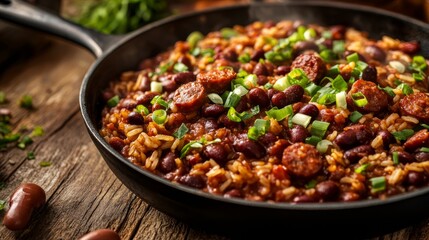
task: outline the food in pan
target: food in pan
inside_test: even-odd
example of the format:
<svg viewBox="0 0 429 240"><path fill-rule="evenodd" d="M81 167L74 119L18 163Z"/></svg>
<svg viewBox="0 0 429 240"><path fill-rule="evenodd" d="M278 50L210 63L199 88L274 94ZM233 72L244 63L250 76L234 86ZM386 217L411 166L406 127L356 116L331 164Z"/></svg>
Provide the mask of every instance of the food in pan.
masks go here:
<svg viewBox="0 0 429 240"><path fill-rule="evenodd" d="M421 55L419 42L399 40L388 36L377 39L370 39L366 32L345 26L323 26L284 20L277 22L255 22L245 26L236 26L208 33L192 32L186 40L176 42L174 46L152 58L143 60L139 70L125 72L102 93L107 105L103 109L100 133L111 146L134 164L174 183L181 184L220 196L258 201L303 203L308 202L333 202L385 198L427 186L429 181L429 105L427 60Z"/></svg>

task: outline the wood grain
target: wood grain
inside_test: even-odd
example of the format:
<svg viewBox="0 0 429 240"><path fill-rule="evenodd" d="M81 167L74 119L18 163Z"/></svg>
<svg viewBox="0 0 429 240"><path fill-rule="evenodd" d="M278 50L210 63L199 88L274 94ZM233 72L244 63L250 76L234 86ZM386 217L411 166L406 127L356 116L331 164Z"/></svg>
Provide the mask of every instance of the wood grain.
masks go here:
<svg viewBox="0 0 429 240"><path fill-rule="evenodd" d="M20 232L12 232L0 225L0 240L17 239L56 239L77 239L90 231L102 228L112 229L119 233L122 239L180 239L194 239L227 240L232 238L193 228L156 210L135 196L117 179L106 165L87 134L79 110L78 97L81 80L94 59L87 51L72 44L52 38L46 38L43 43L45 47L29 58L24 59L11 65L0 74L0 91L5 91L10 102L6 105L13 111L13 123L17 130L22 126L32 127L40 124L45 129L45 135L36 139L25 151L15 148L0 153L0 181L6 182L6 187L0 191L0 199L7 199L13 190L22 182L34 182L43 187L47 194L47 204L35 214L27 230ZM413 239L428 239L429 233L428 220L420 224L373 239L386 240ZM32 95L36 109L31 111L20 108L16 102L24 94ZM26 150L34 150L37 159L26 160ZM35 41L42 36L30 31L32 36L28 41ZM53 163L48 167L39 167L41 160Z"/></svg>

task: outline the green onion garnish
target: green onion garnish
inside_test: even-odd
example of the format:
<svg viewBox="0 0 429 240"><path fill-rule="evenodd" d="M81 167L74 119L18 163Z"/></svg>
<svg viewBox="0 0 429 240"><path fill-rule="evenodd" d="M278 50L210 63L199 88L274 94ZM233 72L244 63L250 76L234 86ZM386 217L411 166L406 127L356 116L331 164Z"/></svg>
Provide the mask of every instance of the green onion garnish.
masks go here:
<svg viewBox="0 0 429 240"><path fill-rule="evenodd" d="M329 62L335 60L337 56L332 50L328 49L325 49L321 51L319 55L320 55L320 56L325 62Z"/></svg>
<svg viewBox="0 0 429 240"><path fill-rule="evenodd" d="M284 107L280 109L279 109L276 107L273 108L267 111L266 112L267 116L274 119L278 121L280 121L284 119L288 116L292 114L293 114L293 110L292 105L289 105Z"/></svg>
<svg viewBox="0 0 429 240"><path fill-rule="evenodd" d="M27 151L27 159L30 160L31 160L35 159L35 155L33 151L29 151L28 153Z"/></svg>
<svg viewBox="0 0 429 240"><path fill-rule="evenodd" d="M314 120L312 124L311 129L310 131L311 135L317 136L323 138L330 124L330 123L322 121L316 120Z"/></svg>
<svg viewBox="0 0 429 240"><path fill-rule="evenodd" d="M272 88L273 86L274 85L270 83L266 83L264 86L265 90L266 88L267 90Z"/></svg>
<svg viewBox="0 0 429 240"><path fill-rule="evenodd" d="M355 172L361 174L365 172L366 170L370 165L369 163L366 163L362 165L355 169Z"/></svg>
<svg viewBox="0 0 429 240"><path fill-rule="evenodd" d="M173 70L176 72L184 72L188 71L188 67L184 64L179 62L180 63L176 63L173 67Z"/></svg>
<svg viewBox="0 0 429 240"><path fill-rule="evenodd" d="M209 95L208 93L208 97L213 103L223 105L223 99L218 94L214 93L210 93Z"/></svg>
<svg viewBox="0 0 429 240"><path fill-rule="evenodd" d="M407 84L406 83L402 83L396 87L398 88L396 89L401 89L403 94L406 95L412 94L414 92L412 88Z"/></svg>
<svg viewBox="0 0 429 240"><path fill-rule="evenodd" d="M371 192L375 193L377 192L384 191L386 188L386 178L383 176L379 176L381 177L375 177L368 180L371 182L371 188L372 186Z"/></svg>
<svg viewBox="0 0 429 240"><path fill-rule="evenodd" d="M233 91L233 93L234 93L240 97L241 97L247 94L248 92L248 90L244 87L241 85L236 85Z"/></svg>
<svg viewBox="0 0 429 240"><path fill-rule="evenodd" d="M314 188L317 184L317 181L313 179L314 180L310 180L306 185L305 183L305 188L308 189Z"/></svg>
<svg viewBox="0 0 429 240"><path fill-rule="evenodd" d="M256 119L254 125L255 126L250 127L248 131L248 138L252 140L256 140L261 136L265 134L268 130L270 125L270 120Z"/></svg>
<svg viewBox="0 0 429 240"><path fill-rule="evenodd" d="M344 91L342 91L336 94L336 104L337 108L347 109L346 92Z"/></svg>
<svg viewBox="0 0 429 240"><path fill-rule="evenodd" d="M227 113L227 115L228 119L234 122L241 122L241 119L239 115L238 114L240 113L236 112L236 111L234 107L230 107Z"/></svg>
<svg viewBox="0 0 429 240"><path fill-rule="evenodd" d="M414 131L411 129L403 129L405 130L394 132L392 132L392 134L396 139L400 141L404 141L406 140L414 134Z"/></svg>
<svg viewBox="0 0 429 240"><path fill-rule="evenodd" d="M190 47L190 49L194 49L197 45L198 42L204 38L204 36L201 32L195 31L188 35L187 39L186 40Z"/></svg>
<svg viewBox="0 0 429 240"><path fill-rule="evenodd" d="M17 147L21 149L25 149L25 147L32 143L33 143L33 141L31 137L29 136L24 136L19 142L17 146Z"/></svg>
<svg viewBox="0 0 429 240"><path fill-rule="evenodd" d="M173 136L179 139L182 139L184 136L188 131L189 130L183 122L178 129L173 133Z"/></svg>
<svg viewBox="0 0 429 240"><path fill-rule="evenodd" d="M47 161L41 161L39 164L39 166L44 167L48 167L52 165L52 163Z"/></svg>
<svg viewBox="0 0 429 240"><path fill-rule="evenodd" d="M423 71L427 68L427 64L425 58L423 56L417 55L418 56L414 56L412 61L411 66L413 69Z"/></svg>
<svg viewBox="0 0 429 240"><path fill-rule="evenodd" d="M315 95L317 91L321 89L321 87L317 85L312 82L310 82L305 88L305 92L309 93L308 94L308 95L313 96Z"/></svg>
<svg viewBox="0 0 429 240"><path fill-rule="evenodd" d="M342 91L347 91L348 87L348 85L346 81L345 81L341 75L339 75L330 83L332 84L332 88L339 92Z"/></svg>
<svg viewBox="0 0 429 240"><path fill-rule="evenodd" d="M316 146L317 146L317 145L321 140L322 142L322 138L321 138L317 136L309 136L311 137L307 137L305 140L306 143L309 144Z"/></svg>
<svg viewBox="0 0 429 240"><path fill-rule="evenodd" d="M240 100L240 96L239 96L233 92L230 92L227 97L224 104L224 107L234 107L238 104Z"/></svg>
<svg viewBox="0 0 429 240"><path fill-rule="evenodd" d="M363 93L359 92L355 93L354 93L351 95L352 99L356 106L361 107L367 106L368 102L365 95Z"/></svg>
<svg viewBox="0 0 429 240"><path fill-rule="evenodd" d="M116 106L119 102L119 100L120 100L118 95L113 96L115 97L110 98L107 102L108 107L110 107L111 108Z"/></svg>
<svg viewBox="0 0 429 240"><path fill-rule="evenodd" d="M387 86L384 88L383 88L379 86L378 87L378 88L384 91L391 97L395 97L396 94L394 93L393 88L392 88L388 86Z"/></svg>
<svg viewBox="0 0 429 240"><path fill-rule="evenodd" d="M4 210L4 209L6 205L6 201L4 200L0 200L0 211Z"/></svg>
<svg viewBox="0 0 429 240"><path fill-rule="evenodd" d="M398 165L399 163L399 155L397 151L396 151L392 153L392 158L394 165Z"/></svg>
<svg viewBox="0 0 429 240"><path fill-rule="evenodd" d="M137 104L135 111L138 113L143 113L145 115L149 114L149 110L143 105L139 104L138 106Z"/></svg>
<svg viewBox="0 0 429 240"><path fill-rule="evenodd" d="M412 75L415 80L416 81L420 82L424 80L425 76L421 73L413 73Z"/></svg>
<svg viewBox="0 0 429 240"><path fill-rule="evenodd" d="M360 117L361 119L363 115L359 112L357 111L353 111L355 112L352 112L349 116L350 121L354 123L357 123L355 122L359 121Z"/></svg>
<svg viewBox="0 0 429 240"><path fill-rule="evenodd" d="M422 127L428 129L429 129L429 125L422 123L424 124L420 124L421 126Z"/></svg>
<svg viewBox="0 0 429 240"><path fill-rule="evenodd" d="M222 38L229 39L233 37L238 35L238 34L234 29L230 28L222 28L220 31Z"/></svg>
<svg viewBox="0 0 429 240"><path fill-rule="evenodd" d="M259 105L257 105L252 108L251 108L249 112L245 112L239 113L233 108L235 107L230 107L228 111L227 116L230 120L236 122L240 122L248 119L254 116L259 113L260 109L259 110Z"/></svg>
<svg viewBox="0 0 429 240"><path fill-rule="evenodd" d="M420 151L423 152L429 153L429 148L427 147L422 147L421 146Z"/></svg>
<svg viewBox="0 0 429 240"><path fill-rule="evenodd" d="M294 85L299 85L304 88L306 87L306 86L310 81L303 70L299 68L294 69L286 75L287 80L287 87Z"/></svg>
<svg viewBox="0 0 429 240"><path fill-rule="evenodd" d="M165 123L167 119L167 113L166 111L162 109L157 109L159 110L155 110L152 114L152 118L154 122L161 125Z"/></svg>
<svg viewBox="0 0 429 240"><path fill-rule="evenodd" d="M250 74L245 77L244 77L243 81L243 85L245 88L249 89L253 88L257 86L257 81L258 79L256 75L254 74Z"/></svg>
<svg viewBox="0 0 429 240"><path fill-rule="evenodd" d="M328 151L329 146L333 145L332 144L332 142L328 140L324 139L324 140L319 141L316 146L317 150L321 153L326 153L327 149Z"/></svg>
<svg viewBox="0 0 429 240"><path fill-rule="evenodd" d="M248 53L244 53L242 54L238 57L238 61L242 63L247 63L251 61L251 57Z"/></svg>
<svg viewBox="0 0 429 240"><path fill-rule="evenodd" d="M288 86L287 82L287 78L286 76L284 77L277 79L273 86L273 88L279 91L284 91Z"/></svg>
<svg viewBox="0 0 429 240"><path fill-rule="evenodd" d="M333 41L333 49L332 47L333 52L340 55L341 54L345 51L345 42L341 40L337 40Z"/></svg>
<svg viewBox="0 0 429 240"><path fill-rule="evenodd" d="M35 126L33 130L30 135L30 136L34 137L32 136L42 136L44 133L44 129L40 126Z"/></svg>
<svg viewBox="0 0 429 240"><path fill-rule="evenodd" d="M29 95L25 95L21 97L20 102L20 107L27 109L29 109L33 108L32 97Z"/></svg>
<svg viewBox="0 0 429 240"><path fill-rule="evenodd" d="M164 107L164 108L168 108L169 106L169 104L163 99L161 95L158 95L156 96L152 99L150 103L153 105L156 104L158 104Z"/></svg>
<svg viewBox="0 0 429 240"><path fill-rule="evenodd" d="M306 115L301 113L296 113L292 118L292 123L303 126L305 129L308 126L311 120L311 116Z"/></svg>
<svg viewBox="0 0 429 240"><path fill-rule="evenodd" d="M155 92L162 93L163 87L162 88L162 83L154 81L153 80L150 84L150 91Z"/></svg>
<svg viewBox="0 0 429 240"><path fill-rule="evenodd" d="M359 60L359 55L356 53L352 53L354 54L351 54L346 57L347 61L347 62L351 63L349 62L358 62Z"/></svg>

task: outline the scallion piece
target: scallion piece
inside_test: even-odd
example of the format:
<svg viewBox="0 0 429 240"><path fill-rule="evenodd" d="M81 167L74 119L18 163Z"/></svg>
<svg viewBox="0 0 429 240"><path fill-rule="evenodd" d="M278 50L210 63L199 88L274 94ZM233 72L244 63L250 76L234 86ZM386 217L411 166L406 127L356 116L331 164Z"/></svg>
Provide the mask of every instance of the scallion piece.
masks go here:
<svg viewBox="0 0 429 240"><path fill-rule="evenodd" d="M35 155L33 151L29 151L28 153L27 151L27 159L30 160L34 160L35 159Z"/></svg>
<svg viewBox="0 0 429 240"><path fill-rule="evenodd" d="M422 71L426 70L427 66L427 64L425 58L423 56L417 55L418 56L414 56L412 61L411 66L413 69Z"/></svg>
<svg viewBox="0 0 429 240"><path fill-rule="evenodd" d="M378 88L384 91L391 97L395 97L396 94L394 93L393 88L392 88L388 86L387 86L384 88L383 88L379 86L378 87Z"/></svg>
<svg viewBox="0 0 429 240"><path fill-rule="evenodd" d="M401 89L403 94L406 95L412 94L414 92L412 88L407 84L403 83L402 83L396 87L398 88L396 89Z"/></svg>
<svg viewBox="0 0 429 240"><path fill-rule="evenodd" d="M317 146L317 144L321 141L323 140L320 137L316 136L309 136L311 137L307 137L305 140L306 143L309 144L316 146Z"/></svg>
<svg viewBox="0 0 429 240"><path fill-rule="evenodd" d="M162 93L163 87L162 88L162 83L154 81L153 80L150 84L150 91L155 92Z"/></svg>
<svg viewBox="0 0 429 240"><path fill-rule="evenodd" d="M421 147L420 150L422 152L424 152L429 153L429 147Z"/></svg>
<svg viewBox="0 0 429 240"><path fill-rule="evenodd" d="M288 87L287 78L288 77L283 77L278 79L277 79L273 86L273 88L279 91L283 91Z"/></svg>
<svg viewBox="0 0 429 240"><path fill-rule="evenodd" d="M176 72L184 72L188 71L188 67L184 64L179 62L180 63L176 63L173 67L173 70Z"/></svg>
<svg viewBox="0 0 429 240"><path fill-rule="evenodd" d="M204 36L201 32L195 31L188 35L187 39L186 40L190 47L190 49L194 49L197 45L198 42L204 38Z"/></svg>
<svg viewBox="0 0 429 240"><path fill-rule="evenodd" d="M0 211L4 210L6 205L6 201L4 200L0 200Z"/></svg>
<svg viewBox="0 0 429 240"><path fill-rule="evenodd" d="M267 111L266 112L267 116L268 116L278 121L280 121L284 119L290 115L293 114L293 110L292 105L287 105L289 106L284 107L280 109L279 109L276 107L273 108Z"/></svg>
<svg viewBox="0 0 429 240"><path fill-rule="evenodd" d="M317 184L317 181L313 179L314 180L310 180L306 185L305 183L305 188L308 189L314 188Z"/></svg>
<svg viewBox="0 0 429 240"><path fill-rule="evenodd" d="M178 129L173 133L173 136L179 139L182 139L184 136L188 131L189 130L183 122Z"/></svg>
<svg viewBox="0 0 429 240"><path fill-rule="evenodd" d="M399 155L397 151L394 151L392 154L392 158L394 165L398 165L399 163Z"/></svg>
<svg viewBox="0 0 429 240"><path fill-rule="evenodd" d="M248 129L248 138L252 140L256 140L261 136L265 134L268 130L270 125L270 120L256 119L254 125Z"/></svg>
<svg viewBox="0 0 429 240"><path fill-rule="evenodd" d="M320 55L320 56L325 62L329 62L334 60L336 59L336 55L332 50L328 49L325 49L321 51L319 55Z"/></svg>
<svg viewBox="0 0 429 240"><path fill-rule="evenodd" d="M247 94L248 92L248 90L244 87L241 85L236 85L233 91L233 93L234 93L240 97L241 97Z"/></svg>
<svg viewBox="0 0 429 240"><path fill-rule="evenodd" d="M267 90L272 88L273 86L274 85L270 83L266 83L264 86L265 90L266 88Z"/></svg>
<svg viewBox="0 0 429 240"><path fill-rule="evenodd" d="M312 124L311 129L310 131L311 135L317 136L321 138L323 138L326 133L327 130L330 124L330 123L322 121L316 120L314 120Z"/></svg>
<svg viewBox="0 0 429 240"><path fill-rule="evenodd" d="M135 111L139 113L143 113L145 115L149 114L149 110L143 105L139 104L138 106L137 104Z"/></svg>
<svg viewBox="0 0 429 240"><path fill-rule="evenodd" d="M323 154L324 153L326 153L330 145L331 147L332 143L332 142L328 140L324 139L325 140L322 140L317 143L316 148L319 152Z"/></svg>
<svg viewBox="0 0 429 240"><path fill-rule="evenodd" d="M242 54L238 57L238 61L242 63L247 63L251 61L251 57L248 53L244 53Z"/></svg>
<svg viewBox="0 0 429 240"><path fill-rule="evenodd" d="M115 97L110 98L107 102L108 107L110 107L111 108L116 106L119 102L119 100L120 100L118 95L113 96Z"/></svg>
<svg viewBox="0 0 429 240"><path fill-rule="evenodd" d="M352 121L353 123L357 123L355 122L359 121L360 117L361 119L363 115L359 112L357 111L352 112L349 116L350 121Z"/></svg>
<svg viewBox="0 0 429 240"><path fill-rule="evenodd" d="M256 75L254 74L248 74L245 78L244 76L243 85L245 88L249 89L253 88L257 86L257 81L258 79Z"/></svg>
<svg viewBox="0 0 429 240"><path fill-rule="evenodd" d="M155 110L152 114L152 118L154 122L161 125L165 123L167 119L167 113L166 111L162 109L157 109L159 110Z"/></svg>
<svg viewBox="0 0 429 240"><path fill-rule="evenodd" d="M370 165L369 163L366 163L362 165L355 169L355 173L357 173L361 174L365 172L366 170Z"/></svg>
<svg viewBox="0 0 429 240"><path fill-rule="evenodd" d="M351 95L352 99L356 106L361 107L367 106L368 102L365 95L363 93L359 92L355 93L354 93Z"/></svg>
<svg viewBox="0 0 429 240"><path fill-rule="evenodd" d="M240 117L242 121L246 120L254 116L260 112L260 110L259 105L255 105L257 106L252 107L249 112L243 112L239 114L239 118Z"/></svg>
<svg viewBox="0 0 429 240"><path fill-rule="evenodd" d="M234 122L241 122L241 119L239 115L236 111L234 107L230 107L227 113L227 115L228 119Z"/></svg>
<svg viewBox="0 0 429 240"><path fill-rule="evenodd" d="M359 60L359 55L357 53L353 53L351 54L346 57L347 61L347 62L351 63L349 62L358 62Z"/></svg>
<svg viewBox="0 0 429 240"><path fill-rule="evenodd" d="M410 129L403 129L405 130L394 132L392 132L392 134L396 139L400 141L404 141L406 140L414 134L414 130Z"/></svg>
<svg viewBox="0 0 429 240"><path fill-rule="evenodd" d="M332 47L333 52L340 55L341 54L345 51L345 42L342 40L337 40L333 41L333 49Z"/></svg>
<svg viewBox="0 0 429 240"><path fill-rule="evenodd" d="M21 149L25 149L25 147L32 143L33 143L33 141L31 137L29 136L24 136L19 142L17 146L17 147Z"/></svg>
<svg viewBox="0 0 429 240"><path fill-rule="evenodd" d="M295 84L299 85L303 88L305 88L310 81L306 74L303 70L299 68L296 68L289 72L286 77L287 79L286 83L286 87L288 87Z"/></svg>
<svg viewBox="0 0 429 240"><path fill-rule="evenodd" d="M421 73L413 73L412 75L415 80L415 81L420 82L424 80L425 76Z"/></svg>
<svg viewBox="0 0 429 240"><path fill-rule="evenodd" d="M386 178L383 176L379 176L381 177L375 177L368 180L371 182L371 192L375 193L377 192L384 191L386 188Z"/></svg>
<svg viewBox="0 0 429 240"><path fill-rule="evenodd" d="M154 104L158 104L164 107L164 108L168 108L169 106L169 104L163 99L161 95L158 95L156 96L152 99L150 103L153 105Z"/></svg>
<svg viewBox="0 0 429 240"><path fill-rule="evenodd" d="M425 123L419 125L424 128L429 129L429 125L427 124L423 124Z"/></svg>
<svg viewBox="0 0 429 240"><path fill-rule="evenodd" d="M208 93L208 97L213 103L223 105L223 99L218 94L214 93L210 93L209 95Z"/></svg>
<svg viewBox="0 0 429 240"><path fill-rule="evenodd" d="M40 126L35 126L33 130L30 135L31 137L36 136L42 136L44 133L44 129Z"/></svg>
<svg viewBox="0 0 429 240"><path fill-rule="evenodd" d="M312 82L310 82L305 88L305 92L309 93L308 94L308 95L313 96L317 93L318 89L319 91L321 87L317 85Z"/></svg>
<svg viewBox="0 0 429 240"><path fill-rule="evenodd" d="M347 91L348 87L348 85L346 81L345 81L341 75L338 75L331 83L333 89L340 92L341 91Z"/></svg>
<svg viewBox="0 0 429 240"><path fill-rule="evenodd" d="M346 92L344 91L342 91L336 94L336 104L337 108L347 109Z"/></svg>
<svg viewBox="0 0 429 240"><path fill-rule="evenodd" d="M233 92L230 92L227 97L224 104L224 107L235 107L238 103L240 100L240 96L239 96Z"/></svg>
<svg viewBox="0 0 429 240"><path fill-rule="evenodd" d="M238 35L238 34L234 29L230 28L225 27L227 28L222 28L220 31L222 38L229 39L233 37Z"/></svg>
<svg viewBox="0 0 429 240"><path fill-rule="evenodd" d="M32 97L29 95L23 95L20 100L20 107L27 109L29 109L33 108L33 106Z"/></svg>
<svg viewBox="0 0 429 240"><path fill-rule="evenodd" d="M292 118L292 123L303 126L305 129L308 126L311 121L311 116L306 115L301 113L296 113Z"/></svg>

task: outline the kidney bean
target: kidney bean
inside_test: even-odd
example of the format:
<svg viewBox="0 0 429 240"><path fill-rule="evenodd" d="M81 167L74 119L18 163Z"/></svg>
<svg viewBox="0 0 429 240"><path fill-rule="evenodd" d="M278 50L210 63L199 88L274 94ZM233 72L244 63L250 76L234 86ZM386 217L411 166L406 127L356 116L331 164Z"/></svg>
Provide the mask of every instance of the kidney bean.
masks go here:
<svg viewBox="0 0 429 240"><path fill-rule="evenodd" d="M181 72L179 73L178 73L173 76L173 80L176 84L181 85L186 83L195 81L196 80L196 76L191 72Z"/></svg>
<svg viewBox="0 0 429 240"><path fill-rule="evenodd" d="M360 199L360 195L354 192L345 192L341 194L340 193L340 197L341 201L348 202L355 201Z"/></svg>
<svg viewBox="0 0 429 240"><path fill-rule="evenodd" d="M384 62L386 58L386 54L383 49L375 45L368 45L370 46L366 46L364 51L368 54L368 56L375 60L380 62Z"/></svg>
<svg viewBox="0 0 429 240"><path fill-rule="evenodd" d="M267 90L267 93L270 99L277 93L281 92L275 89L271 88Z"/></svg>
<svg viewBox="0 0 429 240"><path fill-rule="evenodd" d="M218 119L218 124L230 129L238 128L241 124L238 122L231 121L227 116L226 114L222 114Z"/></svg>
<svg viewBox="0 0 429 240"><path fill-rule="evenodd" d="M416 152L414 156L416 161L418 162L422 162L427 161L429 160L429 153L425 152Z"/></svg>
<svg viewBox="0 0 429 240"><path fill-rule="evenodd" d="M232 49L226 49L222 51L222 49L219 49L220 52L214 57L217 59L224 59L233 62L237 61L238 56L236 52Z"/></svg>
<svg viewBox="0 0 429 240"><path fill-rule="evenodd" d="M142 79L139 89L141 91L148 91L150 90L150 86L151 80L148 76L143 76Z"/></svg>
<svg viewBox="0 0 429 240"><path fill-rule="evenodd" d="M339 134L338 135L334 141L334 143L338 145L340 148L345 149L349 149L357 145L362 145L370 143L368 142L372 139L372 135L371 131L364 125L359 124L348 127L348 129L344 131Z"/></svg>
<svg viewBox="0 0 429 240"><path fill-rule="evenodd" d="M414 55L417 54L420 49L420 43L416 41L412 41L410 42L401 42L399 45L399 49L404 52L410 55Z"/></svg>
<svg viewBox="0 0 429 240"><path fill-rule="evenodd" d="M362 75L362 79L373 82L377 83L377 69L374 67L369 65L363 70Z"/></svg>
<svg viewBox="0 0 429 240"><path fill-rule="evenodd" d="M205 131L206 133L218 129L218 125L216 121L217 120L211 119L205 119L204 123Z"/></svg>
<svg viewBox="0 0 429 240"><path fill-rule="evenodd" d="M330 28L330 30L332 34L332 38L336 40L345 39L346 27L342 25L335 25Z"/></svg>
<svg viewBox="0 0 429 240"><path fill-rule="evenodd" d="M284 107L288 105L288 101L286 95L282 92L277 92L272 96L271 101L272 105L276 106L276 107L280 108Z"/></svg>
<svg viewBox="0 0 429 240"><path fill-rule="evenodd" d="M162 83L163 89L164 91L169 93L175 91L178 87L179 86L175 81L171 80L168 80L160 82Z"/></svg>
<svg viewBox="0 0 429 240"><path fill-rule="evenodd" d="M263 85L264 85L269 82L269 80L267 76L259 75L257 77L257 81L258 85L262 86Z"/></svg>
<svg viewBox="0 0 429 240"><path fill-rule="evenodd" d="M109 142L109 145L116 150L116 151L121 152L125 145L124 141L121 138L117 137L111 137L108 142Z"/></svg>
<svg viewBox="0 0 429 240"><path fill-rule="evenodd" d="M269 74L268 70L265 65L261 63L257 63L254 68L253 73L254 74L258 76L260 75L267 76Z"/></svg>
<svg viewBox="0 0 429 240"><path fill-rule="evenodd" d="M3 223L9 230L16 231L25 229L29 223L32 215L33 211L41 207L45 204L46 200L46 196L45 192L41 187L36 184L32 183L23 183L14 191L10 198L9 203L9 209L6 213L3 219Z"/></svg>
<svg viewBox="0 0 429 240"><path fill-rule="evenodd" d="M248 94L249 100L252 105L258 105L263 108L268 107L270 103L270 100L268 96L267 92L260 88L252 88L249 92Z"/></svg>
<svg viewBox="0 0 429 240"><path fill-rule="evenodd" d="M134 125L140 125L144 124L144 119L142 115L140 113L132 111L128 114L127 119L128 123Z"/></svg>
<svg viewBox="0 0 429 240"><path fill-rule="evenodd" d="M181 55L177 61L180 63L181 63L187 66L189 68L187 69L192 69L192 65L191 61L189 57L185 55Z"/></svg>
<svg viewBox="0 0 429 240"><path fill-rule="evenodd" d="M355 163L365 156L367 156L375 153L373 148L369 145L363 145L356 147L346 151L345 150L344 157L345 158L351 162L349 163Z"/></svg>
<svg viewBox="0 0 429 240"><path fill-rule="evenodd" d="M300 101L304 94L304 89L299 85L292 85L284 90L284 93L287 99L287 103L286 105L292 104Z"/></svg>
<svg viewBox="0 0 429 240"><path fill-rule="evenodd" d="M262 50L256 50L256 51L252 53L251 58L252 61L256 61L257 62L261 59L265 59L265 54L264 56L265 52Z"/></svg>
<svg viewBox="0 0 429 240"><path fill-rule="evenodd" d="M410 163L415 161L415 159L413 155L407 152L403 151L399 151L398 154L398 160L402 163Z"/></svg>
<svg viewBox="0 0 429 240"><path fill-rule="evenodd" d="M121 239L119 235L114 231L109 229L99 229L89 233L78 239L81 240L119 240Z"/></svg>
<svg viewBox="0 0 429 240"><path fill-rule="evenodd" d="M288 132L289 140L293 143L301 142L305 142L305 140L309 135L307 129L300 125L294 125Z"/></svg>
<svg viewBox="0 0 429 240"><path fill-rule="evenodd" d="M206 182L203 176L199 175L184 175L179 178L179 182L183 184L191 187L200 189L206 186Z"/></svg>
<svg viewBox="0 0 429 240"><path fill-rule="evenodd" d="M125 108L129 110L133 110L137 105L137 101L136 101L132 99L123 99L125 100L121 101L120 102L118 105L119 108Z"/></svg>
<svg viewBox="0 0 429 240"><path fill-rule="evenodd" d="M258 142L247 139L236 139L233 144L234 149L236 152L240 152L244 154L246 157L259 159L263 157L266 153L266 151L264 147Z"/></svg>
<svg viewBox="0 0 429 240"><path fill-rule="evenodd" d="M385 130L381 130L376 134L382 137L383 145L385 149L389 149L390 144L395 143L396 141L396 140L392 134L389 131Z"/></svg>
<svg viewBox="0 0 429 240"><path fill-rule="evenodd" d="M146 92L140 95L136 98L137 104L141 104L144 105L150 103L150 102L155 96L159 95L158 93L154 92Z"/></svg>
<svg viewBox="0 0 429 240"><path fill-rule="evenodd" d="M249 101L247 95L245 95L241 97L239 102L238 103L235 107L235 108L237 112L241 112L245 111L250 108L249 107L248 105Z"/></svg>
<svg viewBox="0 0 429 240"><path fill-rule="evenodd" d="M170 151L169 151L163 156L162 156L159 163L157 167L160 171L164 173L168 173L173 171L177 168L175 160L178 156L174 153Z"/></svg>
<svg viewBox="0 0 429 240"><path fill-rule="evenodd" d="M423 129L419 131L415 133L415 134L405 141L404 145L403 145L406 151L410 151L411 152L421 147L426 146L429 142L429 132L427 129Z"/></svg>
<svg viewBox="0 0 429 240"><path fill-rule="evenodd" d="M242 194L240 190L238 189L234 189L227 191L224 195L224 197L229 198L242 198Z"/></svg>
<svg viewBox="0 0 429 240"><path fill-rule="evenodd" d="M221 115L221 114L225 112L225 110L226 110L224 106L217 104L210 104L203 106L202 113L202 115L205 117L217 117Z"/></svg>
<svg viewBox="0 0 429 240"><path fill-rule="evenodd" d="M223 164L227 162L228 160L228 153L224 146L223 145L219 143L215 143L215 144L204 145L203 151L204 155L209 159L211 158L219 164Z"/></svg>
<svg viewBox="0 0 429 240"><path fill-rule="evenodd" d="M275 72L276 75L284 75L288 74L291 70L291 67L289 66L283 65L281 65L277 67L274 72Z"/></svg>
<svg viewBox="0 0 429 240"><path fill-rule="evenodd" d="M269 132L263 135L258 138L258 141L266 147L268 147L272 145L277 141L277 137L272 133Z"/></svg>
<svg viewBox="0 0 429 240"><path fill-rule="evenodd" d="M319 109L313 104L308 104L299 109L299 113L301 113L310 116L314 119L319 115Z"/></svg>
<svg viewBox="0 0 429 240"><path fill-rule="evenodd" d="M293 198L293 202L296 203L304 203L317 202L318 200L316 196L312 195L303 194L298 196L297 196Z"/></svg>
<svg viewBox="0 0 429 240"><path fill-rule="evenodd" d="M409 171L406 177L406 182L411 185L415 186L419 186L423 185L426 181L426 178L423 172Z"/></svg>
<svg viewBox="0 0 429 240"><path fill-rule="evenodd" d="M318 52L319 50L319 48L317 44L313 41L299 41L293 46L293 50L296 57L297 56L301 54L306 51L313 51Z"/></svg>
<svg viewBox="0 0 429 240"><path fill-rule="evenodd" d="M340 188L339 187L334 181L329 180L318 183L315 188L317 190L316 191L323 200L333 200L337 198L340 192Z"/></svg>

